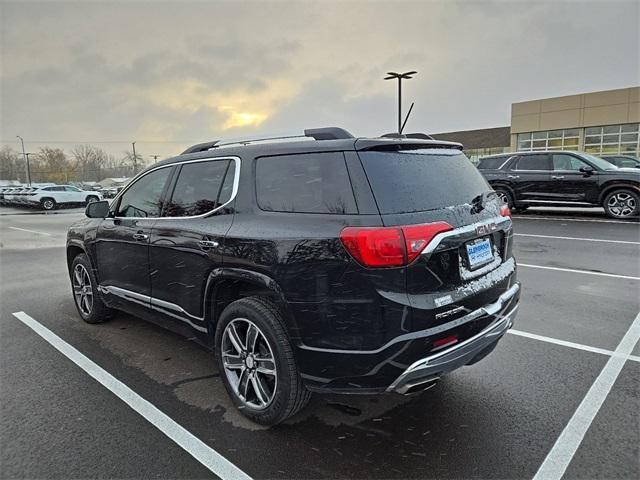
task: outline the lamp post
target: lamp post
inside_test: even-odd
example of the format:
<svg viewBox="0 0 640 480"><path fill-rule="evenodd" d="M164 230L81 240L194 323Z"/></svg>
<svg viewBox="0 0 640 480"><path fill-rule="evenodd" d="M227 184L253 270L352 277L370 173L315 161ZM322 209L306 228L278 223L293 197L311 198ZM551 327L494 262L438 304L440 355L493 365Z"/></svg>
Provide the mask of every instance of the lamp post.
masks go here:
<svg viewBox="0 0 640 480"><path fill-rule="evenodd" d="M134 163L133 170L134 177L137 172L137 157L135 147L135 142L136 141L132 142L133 152L133 161Z"/></svg>
<svg viewBox="0 0 640 480"><path fill-rule="evenodd" d="M25 160L27 183L30 187L31 185L31 178L29 161L28 156L25 151L24 142L22 137L18 135L17 134L16 138L19 138L21 142L23 156Z"/></svg>
<svg viewBox="0 0 640 480"><path fill-rule="evenodd" d="M402 79L411 79L413 75L417 73L416 71L411 71L403 73L391 72L387 72L388 76L383 79L387 80L398 79L398 135L401 135L403 127L402 122L402 96Z"/></svg>
<svg viewBox="0 0 640 480"><path fill-rule="evenodd" d="M29 176L29 183L28 181L29 187L31 184L31 180L30 163L29 156L32 155L34 155L34 153L30 152L26 152L25 154L27 162L27 169Z"/></svg>

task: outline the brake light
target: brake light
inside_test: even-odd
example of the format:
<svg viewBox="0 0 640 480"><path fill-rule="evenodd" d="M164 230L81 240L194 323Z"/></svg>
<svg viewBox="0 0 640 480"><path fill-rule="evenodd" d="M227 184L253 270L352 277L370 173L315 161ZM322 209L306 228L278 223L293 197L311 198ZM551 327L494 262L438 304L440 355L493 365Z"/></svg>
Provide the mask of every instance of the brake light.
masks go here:
<svg viewBox="0 0 640 480"><path fill-rule="evenodd" d="M428 245L435 236L439 233L453 229L447 222L434 222L436 223L395 227L348 227L342 230L340 237L343 244L347 250L358 262L367 267L393 267L406 265L412 262Z"/></svg>
<svg viewBox="0 0 640 480"><path fill-rule="evenodd" d="M503 205L500 210L500 216L512 218L512 214L508 206L509 205Z"/></svg>

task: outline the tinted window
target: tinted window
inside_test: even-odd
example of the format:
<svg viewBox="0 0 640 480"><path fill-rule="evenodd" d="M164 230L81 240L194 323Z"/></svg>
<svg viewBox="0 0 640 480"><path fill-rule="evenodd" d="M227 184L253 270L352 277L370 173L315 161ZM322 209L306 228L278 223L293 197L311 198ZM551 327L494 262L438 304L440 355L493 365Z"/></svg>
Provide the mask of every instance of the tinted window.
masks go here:
<svg viewBox="0 0 640 480"><path fill-rule="evenodd" d="M385 214L414 212L441 208L468 203L476 196L491 189L480 173L464 154L456 150L447 150L417 150L394 152L381 152L367 151L359 153L381 213Z"/></svg>
<svg viewBox="0 0 640 480"><path fill-rule="evenodd" d="M271 211L310 213L324 213L343 214L358 213L343 154L339 153L321 153L315 154L291 155L275 157L264 157L257 160L256 169L256 187L258 203L261 209Z"/></svg>
<svg viewBox="0 0 640 480"><path fill-rule="evenodd" d="M179 216L193 216L207 213L224 203L231 197L226 191L223 199L221 192L226 175L233 179L234 163L228 160L219 160L184 164L181 168L173 193L171 201L167 205L164 216L174 217Z"/></svg>
<svg viewBox="0 0 640 480"><path fill-rule="evenodd" d="M67 186L63 187L63 189L68 192L79 192L80 190L78 188L70 186Z"/></svg>
<svg viewBox="0 0 640 480"><path fill-rule="evenodd" d="M161 210L161 198L172 168L161 168L145 175L135 182L123 195L120 200L117 216L122 217L158 217Z"/></svg>
<svg viewBox="0 0 640 480"><path fill-rule="evenodd" d="M522 155L517 159L512 168L518 170L551 170L551 166L548 155Z"/></svg>
<svg viewBox="0 0 640 480"><path fill-rule="evenodd" d="M483 169L499 169L505 162L509 157L503 157L492 157L480 158L477 168L482 170Z"/></svg>
<svg viewBox="0 0 640 480"><path fill-rule="evenodd" d="M582 167L587 166L587 164L579 159L571 155L563 154L553 154L553 166L554 170L577 171Z"/></svg>

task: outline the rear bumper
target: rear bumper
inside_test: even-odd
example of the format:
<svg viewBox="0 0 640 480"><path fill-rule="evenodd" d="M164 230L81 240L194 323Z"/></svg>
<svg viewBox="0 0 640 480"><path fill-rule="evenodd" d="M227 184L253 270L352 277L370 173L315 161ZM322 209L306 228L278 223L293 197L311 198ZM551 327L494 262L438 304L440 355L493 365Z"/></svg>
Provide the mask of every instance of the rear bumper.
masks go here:
<svg viewBox="0 0 640 480"><path fill-rule="evenodd" d="M513 320L519 307L517 303L510 311L504 314L481 332L459 344L445 350L418 360L410 366L387 388L387 392L407 393L413 388L430 382L442 375L468 364L474 363L484 357L494 348L497 342L513 324Z"/></svg>
<svg viewBox="0 0 640 480"><path fill-rule="evenodd" d="M499 340L512 325L517 311L520 293L520 283L515 281L496 300L447 323L398 336L376 350L343 350L298 346L296 353L302 376L308 388L313 391L353 394L379 393L391 391L408 394L413 387L425 383L465 365L474 363L490 353ZM449 347L434 351L432 340L458 332L467 331L471 328L475 331L472 335Z"/></svg>

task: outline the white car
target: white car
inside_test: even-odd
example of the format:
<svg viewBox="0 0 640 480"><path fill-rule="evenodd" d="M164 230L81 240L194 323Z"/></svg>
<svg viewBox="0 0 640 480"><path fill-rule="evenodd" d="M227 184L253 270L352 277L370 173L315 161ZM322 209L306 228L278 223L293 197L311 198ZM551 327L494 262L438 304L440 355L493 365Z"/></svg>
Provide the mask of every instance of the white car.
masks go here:
<svg viewBox="0 0 640 480"><path fill-rule="evenodd" d="M27 201L32 204L38 204L45 210L51 210L55 209L57 205L64 204L86 204L102 200L103 198L101 193L97 191L88 191L82 190L74 186L65 185L51 186L38 188L33 191L28 193L27 197Z"/></svg>

